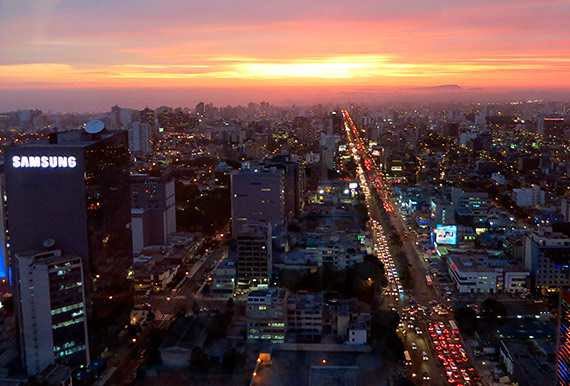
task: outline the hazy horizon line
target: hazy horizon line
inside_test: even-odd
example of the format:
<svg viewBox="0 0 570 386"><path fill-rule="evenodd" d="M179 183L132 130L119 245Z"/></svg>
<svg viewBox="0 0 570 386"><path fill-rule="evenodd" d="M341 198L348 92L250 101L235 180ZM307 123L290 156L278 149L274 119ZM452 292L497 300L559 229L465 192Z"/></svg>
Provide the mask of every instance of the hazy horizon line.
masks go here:
<svg viewBox="0 0 570 386"><path fill-rule="evenodd" d="M186 87L96 88L36 88L0 89L3 96L0 100L0 112L34 109L56 113L69 113L86 112L101 113L110 111L111 106L116 105L127 108L140 109L147 107L157 108L161 106L186 107L193 109L198 102L212 103L218 107L244 105L250 102L267 102L275 106L283 106L315 104L345 104L349 103L364 104L408 103L477 103L499 103L514 100L570 100L570 87L539 88L487 87L464 87L450 82L449 84L417 87L363 86L352 87L348 86L257 86L245 87L241 86Z"/></svg>

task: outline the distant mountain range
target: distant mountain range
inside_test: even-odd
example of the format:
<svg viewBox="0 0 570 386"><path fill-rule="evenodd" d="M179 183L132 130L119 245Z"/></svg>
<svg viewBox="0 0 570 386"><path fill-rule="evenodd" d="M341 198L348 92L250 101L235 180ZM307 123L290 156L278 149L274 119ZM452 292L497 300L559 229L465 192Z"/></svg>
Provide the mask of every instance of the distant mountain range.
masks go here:
<svg viewBox="0 0 570 386"><path fill-rule="evenodd" d="M424 87L410 88L406 90L417 91L476 91L483 90L482 88L478 87L465 89L458 85L454 84L450 84L448 85L444 85L432 86Z"/></svg>

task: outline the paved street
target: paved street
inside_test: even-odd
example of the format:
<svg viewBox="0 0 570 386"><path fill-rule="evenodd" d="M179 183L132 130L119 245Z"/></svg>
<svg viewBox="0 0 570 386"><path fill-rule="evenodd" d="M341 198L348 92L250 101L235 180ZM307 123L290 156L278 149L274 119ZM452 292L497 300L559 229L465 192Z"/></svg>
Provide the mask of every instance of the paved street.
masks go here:
<svg viewBox="0 0 570 386"><path fill-rule="evenodd" d="M467 351L463 349L463 342L448 310L449 302L446 297L442 298L443 289L434 281L428 285L426 278L428 267L416 249L416 239L406 225L391 198L392 193L389 182L383 177L373 159L367 152L347 111L343 112L350 151L356 160L360 161L357 168L360 184L365 196L378 257L384 264L389 282L384 305L397 309L402 321L399 331L404 340L407 358L404 367L406 375L417 384L444 384L461 382L465 385L472 385L471 378L475 373L470 364ZM382 227L379 210L380 204L390 216L390 221L401 238L402 249L408 257L409 269L414 289L403 291L395 265L387 246L386 236ZM374 199L373 190L377 191L380 200ZM440 311L436 312L436 303Z"/></svg>

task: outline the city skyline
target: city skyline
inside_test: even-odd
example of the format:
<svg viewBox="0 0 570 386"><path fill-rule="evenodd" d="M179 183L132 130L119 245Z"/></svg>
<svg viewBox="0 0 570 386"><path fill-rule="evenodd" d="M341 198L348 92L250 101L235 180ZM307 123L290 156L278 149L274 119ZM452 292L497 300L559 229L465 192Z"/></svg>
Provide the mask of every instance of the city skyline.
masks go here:
<svg viewBox="0 0 570 386"><path fill-rule="evenodd" d="M83 110L116 104L162 103L153 94L168 95L167 104L184 104L189 97L193 103L203 93L215 102L240 103L253 99L266 99L273 103L296 102L320 99L325 95L332 100L354 97L365 101L396 92L396 98L417 93L419 88L453 84L463 87L462 94L480 98L500 93L533 90L537 93L548 91L564 95L570 86L570 51L567 47L570 35L563 16L569 13L570 4L563 1L485 2L474 5L464 1L450 3L439 0L425 2L383 3L362 0L346 5L320 1L257 4L253 2L190 4L174 1L159 9L151 2L102 3L50 1L32 4L0 2L0 48L3 54L0 64L0 89L5 96L0 101L2 110L31 107L28 103L61 111ZM80 105L74 99L84 97L98 106ZM50 100L54 95L60 100L59 105Z"/></svg>

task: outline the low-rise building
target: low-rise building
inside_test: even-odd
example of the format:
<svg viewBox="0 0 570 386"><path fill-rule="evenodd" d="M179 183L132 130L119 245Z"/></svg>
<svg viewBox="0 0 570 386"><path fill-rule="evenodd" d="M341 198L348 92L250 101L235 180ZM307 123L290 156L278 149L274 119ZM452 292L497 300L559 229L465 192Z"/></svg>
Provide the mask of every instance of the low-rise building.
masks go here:
<svg viewBox="0 0 570 386"><path fill-rule="evenodd" d="M523 188L513 189L512 192L511 197L518 207L529 207L533 206L542 205L545 203L545 193L538 185L533 185L529 188Z"/></svg>
<svg viewBox="0 0 570 386"><path fill-rule="evenodd" d="M225 258L215 269L211 277L210 288L211 286L211 295L216 298L232 298L236 288L236 266L234 261Z"/></svg>
<svg viewBox="0 0 570 386"><path fill-rule="evenodd" d="M369 305L356 299L333 299L326 306L324 321L331 333L337 336L337 342L351 344L364 344L368 342L371 331L371 314Z"/></svg>
<svg viewBox="0 0 570 386"><path fill-rule="evenodd" d="M281 289L267 289L259 290L252 290L248 295L246 307L247 327L247 340L262 340L271 341L275 343L283 343L285 339L287 316L287 307L286 309L287 296L286 291Z"/></svg>
<svg viewBox="0 0 570 386"><path fill-rule="evenodd" d="M287 334L296 342L311 343L316 342L320 342L322 334L323 324L323 314L324 302L322 293L317 293L313 294L299 294L289 296L287 300Z"/></svg>
<svg viewBox="0 0 570 386"><path fill-rule="evenodd" d="M212 319L210 318L195 316L192 316L178 319L163 342L159 349L160 355L164 365L168 367L177 368L189 367L191 363L191 354L193 349L197 347L202 347L206 339L208 327Z"/></svg>
<svg viewBox="0 0 570 386"><path fill-rule="evenodd" d="M178 264L169 262L165 256L161 255L156 255L152 256L141 256L135 259L133 264L135 288L136 291L163 291L166 289L167 285L171 283L178 272L180 265Z"/></svg>
<svg viewBox="0 0 570 386"><path fill-rule="evenodd" d="M498 259L490 259L485 255L447 255L447 261L449 274L457 290L461 293L500 293L504 292L513 293L525 293L529 291L528 284L529 272L520 265L510 264L506 260Z"/></svg>
<svg viewBox="0 0 570 386"><path fill-rule="evenodd" d="M521 386L546 385L556 386L556 369L549 356L553 359L555 355L549 355L543 348L539 340L532 339L526 342L516 339L501 339L499 349L500 359L505 368L508 375L511 380Z"/></svg>

